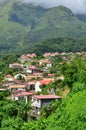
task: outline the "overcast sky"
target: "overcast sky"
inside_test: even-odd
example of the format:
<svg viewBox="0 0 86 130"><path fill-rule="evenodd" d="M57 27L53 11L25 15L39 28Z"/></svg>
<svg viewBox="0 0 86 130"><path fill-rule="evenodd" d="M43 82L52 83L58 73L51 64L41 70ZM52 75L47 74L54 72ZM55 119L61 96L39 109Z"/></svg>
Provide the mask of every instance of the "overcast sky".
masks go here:
<svg viewBox="0 0 86 130"><path fill-rule="evenodd" d="M82 13L86 14L86 0L19 0L21 1L31 3L31 2L36 5L42 5L42 6L50 8L53 7L60 5L63 5L69 8L75 13ZM6 1L4 0L0 0L1 1Z"/></svg>

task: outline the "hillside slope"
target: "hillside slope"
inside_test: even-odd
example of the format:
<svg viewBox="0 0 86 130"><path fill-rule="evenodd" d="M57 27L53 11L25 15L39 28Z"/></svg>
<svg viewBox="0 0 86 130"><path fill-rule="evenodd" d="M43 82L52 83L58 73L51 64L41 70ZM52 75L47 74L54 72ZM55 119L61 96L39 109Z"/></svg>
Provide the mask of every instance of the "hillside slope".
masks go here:
<svg viewBox="0 0 86 130"><path fill-rule="evenodd" d="M65 98L67 99L64 99L59 107L57 107L56 111L53 113L47 118L42 117L40 120L28 122L29 123L24 123L21 129L22 130L28 129L29 130L85 130L86 128L86 99L85 101L86 97L86 90L82 90L84 91L78 91L77 93L73 94L70 95Z"/></svg>
<svg viewBox="0 0 86 130"><path fill-rule="evenodd" d="M76 93L71 97L66 105L65 109L64 107L64 103L63 106L63 108L61 108L54 113L53 116L49 117L52 119L51 125L50 123L48 127L46 130L50 130L48 129L55 130L75 130L73 129L80 130L85 130L86 128L86 122L85 124L86 120L86 99L85 101L86 95L86 91L84 90L85 91L80 91L77 93Z"/></svg>

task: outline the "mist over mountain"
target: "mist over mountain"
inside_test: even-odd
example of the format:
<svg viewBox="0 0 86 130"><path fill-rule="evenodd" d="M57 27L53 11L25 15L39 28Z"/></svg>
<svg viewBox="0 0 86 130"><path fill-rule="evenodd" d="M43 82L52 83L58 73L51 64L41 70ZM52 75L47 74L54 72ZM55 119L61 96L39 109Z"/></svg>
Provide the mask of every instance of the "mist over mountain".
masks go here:
<svg viewBox="0 0 86 130"><path fill-rule="evenodd" d="M78 13L82 14L86 14L86 0L71 0L73 1L67 0L15 0L18 1L25 3L32 3L34 5L38 6L39 5L46 8L50 8L55 7L61 5L62 5L72 10L73 12L73 13L77 14ZM9 1L13 1L11 0L0 0L2 2Z"/></svg>
<svg viewBox="0 0 86 130"><path fill-rule="evenodd" d="M80 20L84 22L86 22L86 14L76 14L76 17Z"/></svg>

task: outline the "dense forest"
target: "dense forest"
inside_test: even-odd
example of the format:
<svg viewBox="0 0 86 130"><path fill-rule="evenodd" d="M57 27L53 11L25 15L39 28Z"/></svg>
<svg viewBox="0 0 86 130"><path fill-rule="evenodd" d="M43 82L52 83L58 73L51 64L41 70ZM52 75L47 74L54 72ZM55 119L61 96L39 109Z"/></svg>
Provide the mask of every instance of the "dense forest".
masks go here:
<svg viewBox="0 0 86 130"><path fill-rule="evenodd" d="M40 54L40 53L44 54L42 53L49 52L56 52L54 51L61 52L79 52L86 51L86 39L82 39L68 38L54 38L52 39L48 39L41 42L33 46L32 47L30 50L30 51L35 52Z"/></svg>
<svg viewBox="0 0 86 130"><path fill-rule="evenodd" d="M46 52L56 52L54 51L63 52L79 52L86 51L86 39L82 39L70 38L63 38L61 37L57 38L53 38L47 39L35 44L24 44L24 46L18 47L20 46L16 46L14 43L15 49L13 48L13 44L11 48L11 45L9 48L8 44L6 49L6 46L3 45L3 49L1 46L0 49L1 49L0 53L1 55L8 54L20 55L26 53L34 53L34 52L38 54L39 55L40 55Z"/></svg>

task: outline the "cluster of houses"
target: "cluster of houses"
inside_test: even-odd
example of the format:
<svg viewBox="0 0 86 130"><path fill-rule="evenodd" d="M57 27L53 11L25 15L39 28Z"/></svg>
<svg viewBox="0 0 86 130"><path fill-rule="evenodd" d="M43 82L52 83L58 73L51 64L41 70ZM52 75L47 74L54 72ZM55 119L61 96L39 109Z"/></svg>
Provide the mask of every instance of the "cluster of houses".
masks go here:
<svg viewBox="0 0 86 130"><path fill-rule="evenodd" d="M59 96L58 97L52 89L50 92L49 90L47 95L43 95L42 92L42 88L45 87L51 83L56 81L55 80L54 74L51 74L49 71L52 66L52 58L49 57L54 57L59 55L59 53L58 52L52 53L48 52L50 53L45 53L43 56L45 57L39 60L36 59L37 55L36 54L32 54L22 55L18 60L20 61L17 63L13 63L9 64L9 68L12 69L18 69L18 73L15 75L10 75L10 74L5 76L5 82L0 89L0 91L9 90L11 93L11 99L13 100L20 101L24 99L25 101L25 103L31 102L31 104L37 114L40 114L40 110L45 106L47 106L53 101L57 99L58 100L59 100L63 97ZM69 55L65 53L61 53L62 56L63 54L63 59L67 61L71 59L69 57L65 57L65 55ZM46 79L43 75L44 72L48 72L47 73ZM82 55L82 54L78 52L77 55ZM63 80L64 80L64 77L59 77ZM84 51L83 54L86 54ZM69 53L69 54L73 54L71 53L73 52ZM33 62L35 63L33 66ZM42 69L41 67L42 65Z"/></svg>
<svg viewBox="0 0 86 130"><path fill-rule="evenodd" d="M46 87L46 85L51 84L49 83L54 82L54 74L52 74L48 73L46 78L43 77L43 73L45 72L49 72L49 70L52 66L52 62L49 58L45 58L38 60L35 58L37 57L36 54L29 54L25 55L22 55L18 60L20 61L16 63L13 63L9 64L9 68L14 70L16 69L18 73L14 75L11 75L9 74L5 76L5 83L1 86L3 86L0 91L9 90L11 94L10 98L13 100L19 101L24 100L25 102L26 103L31 102L31 104L37 114L40 114L40 111L43 107L48 105L53 101L57 99L61 99L61 97L56 95L55 95L54 91L51 92L50 90L47 95L43 95L42 92L42 87ZM34 61L35 65L32 64ZM40 67L43 66L42 68Z"/></svg>
<svg viewBox="0 0 86 130"><path fill-rule="evenodd" d="M9 79L8 80L7 84L5 84L5 89L7 88L11 93L11 99L14 100L18 101L18 100L20 101L24 99L25 103L31 102L35 112L38 114L40 114L40 110L41 110L43 106L46 106L50 104L51 102L52 101L56 99L61 99L61 97L60 96L56 96L54 92L53 91L49 93L47 94L49 95L42 95L42 87L46 87L46 85L51 84L49 83L54 82L54 78L42 78L41 80L29 81L28 80L24 82L19 81L14 78L13 76L9 75L5 77ZM40 95L39 95L36 93L40 92Z"/></svg>
<svg viewBox="0 0 86 130"><path fill-rule="evenodd" d="M52 57L60 55L67 55L74 54L73 52L63 52L61 53L57 52L53 52L55 53L47 52L49 53L44 53L44 55L42 56L47 57L51 56ZM86 55L86 52L76 52L75 54L80 55Z"/></svg>

